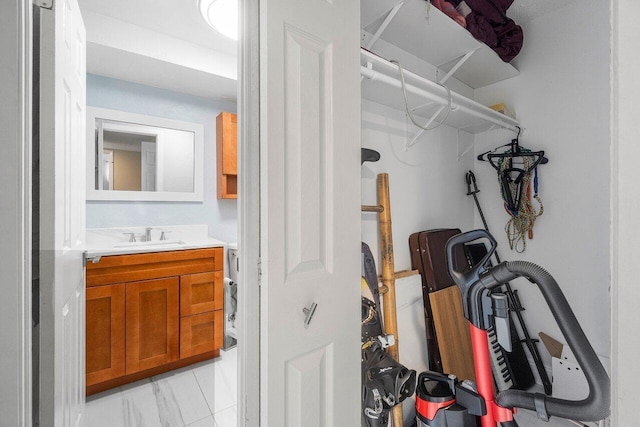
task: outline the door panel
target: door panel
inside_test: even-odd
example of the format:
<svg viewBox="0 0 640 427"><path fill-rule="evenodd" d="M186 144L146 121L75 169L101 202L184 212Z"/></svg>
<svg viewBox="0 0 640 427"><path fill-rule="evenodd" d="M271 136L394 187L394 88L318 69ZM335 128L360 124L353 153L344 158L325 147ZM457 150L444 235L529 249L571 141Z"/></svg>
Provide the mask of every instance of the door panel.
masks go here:
<svg viewBox="0 0 640 427"><path fill-rule="evenodd" d="M88 386L125 375L125 284L117 284L88 288L86 292L86 385Z"/></svg>
<svg viewBox="0 0 640 427"><path fill-rule="evenodd" d="M261 4L261 141L261 243L263 283L262 289L261 348L262 421L271 426L354 426L360 424L360 319L360 241L360 158L359 3L347 0L309 0L302 9L295 0L271 0ZM318 308L307 327L303 309L316 302Z"/></svg>
<svg viewBox="0 0 640 427"><path fill-rule="evenodd" d="M83 256L85 221L85 118L86 76L85 65L86 33L76 0L56 0L52 9L40 8L40 155L39 181L40 185L40 329L40 423L55 426L81 426L84 405L85 349L84 303L85 295Z"/></svg>
<svg viewBox="0 0 640 427"><path fill-rule="evenodd" d="M163 279L126 283L126 375L172 362L178 360L179 338L179 304L179 278Z"/></svg>

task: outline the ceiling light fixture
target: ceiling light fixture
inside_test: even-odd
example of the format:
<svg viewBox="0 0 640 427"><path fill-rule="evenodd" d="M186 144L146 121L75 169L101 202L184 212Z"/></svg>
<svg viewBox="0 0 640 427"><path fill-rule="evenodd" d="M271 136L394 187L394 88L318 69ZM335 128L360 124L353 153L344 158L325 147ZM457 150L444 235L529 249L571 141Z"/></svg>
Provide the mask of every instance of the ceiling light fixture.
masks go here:
<svg viewBox="0 0 640 427"><path fill-rule="evenodd" d="M200 11L203 17L208 24L217 31L225 36L234 40L238 39L238 0L199 0L199 5Z"/></svg>

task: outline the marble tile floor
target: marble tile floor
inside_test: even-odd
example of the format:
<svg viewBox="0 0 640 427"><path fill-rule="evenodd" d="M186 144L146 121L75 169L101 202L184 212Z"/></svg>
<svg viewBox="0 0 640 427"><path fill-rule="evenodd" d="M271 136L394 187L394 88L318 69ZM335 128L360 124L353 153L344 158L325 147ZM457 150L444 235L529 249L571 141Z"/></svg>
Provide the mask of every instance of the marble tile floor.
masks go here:
<svg viewBox="0 0 640 427"><path fill-rule="evenodd" d="M237 352L234 348L227 351L222 351L219 358L186 367L95 395L87 398L85 413L85 426L90 427L237 427Z"/></svg>
<svg viewBox="0 0 640 427"><path fill-rule="evenodd" d="M176 370L92 396L87 398L85 413L85 427L237 427L237 351L234 347L228 351L222 351L219 358ZM575 423L555 418L547 422L539 420L533 411L519 410L515 417L521 427L576 427Z"/></svg>

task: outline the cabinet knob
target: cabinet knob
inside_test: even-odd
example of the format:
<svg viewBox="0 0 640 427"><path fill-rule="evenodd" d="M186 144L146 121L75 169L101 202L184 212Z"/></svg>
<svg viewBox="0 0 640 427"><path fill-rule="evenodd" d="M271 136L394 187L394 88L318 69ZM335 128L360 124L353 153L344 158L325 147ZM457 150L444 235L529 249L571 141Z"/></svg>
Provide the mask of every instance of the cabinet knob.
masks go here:
<svg viewBox="0 0 640 427"><path fill-rule="evenodd" d="M306 328L310 323L314 315L317 305L314 301L308 308L303 308L302 310L305 315L305 316L304 324Z"/></svg>

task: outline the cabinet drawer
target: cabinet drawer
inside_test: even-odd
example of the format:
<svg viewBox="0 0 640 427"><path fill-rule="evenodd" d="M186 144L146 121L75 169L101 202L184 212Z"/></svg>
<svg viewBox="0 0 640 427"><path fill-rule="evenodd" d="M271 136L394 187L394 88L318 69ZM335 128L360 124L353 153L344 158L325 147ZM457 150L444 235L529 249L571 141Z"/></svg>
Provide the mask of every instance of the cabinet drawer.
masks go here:
<svg viewBox="0 0 640 427"><path fill-rule="evenodd" d="M180 318L180 358L182 359L221 348L223 344L223 310L219 310Z"/></svg>
<svg viewBox="0 0 640 427"><path fill-rule="evenodd" d="M179 352L179 324L179 302L179 281L177 277L164 279L127 283L126 288L126 373L129 374L148 369L178 360Z"/></svg>
<svg viewBox="0 0 640 427"><path fill-rule="evenodd" d="M89 386L125 375L125 286L121 284L113 285L90 288L86 290L86 385Z"/></svg>
<svg viewBox="0 0 640 427"><path fill-rule="evenodd" d="M170 277L203 272L223 270L223 248L207 248L201 249L171 251L151 253L105 256L96 263L88 263L86 267L86 279L87 287L116 283L129 282Z"/></svg>
<svg viewBox="0 0 640 427"><path fill-rule="evenodd" d="M223 275L222 271L186 275L180 276L180 316L187 316L222 309L223 307Z"/></svg>

